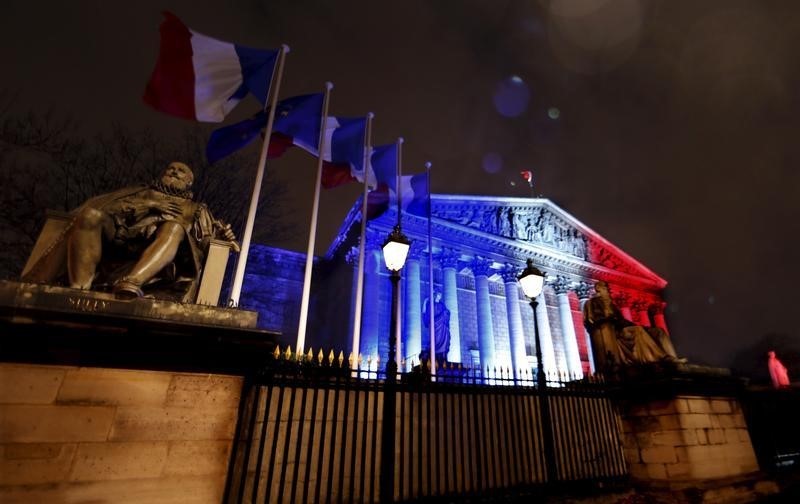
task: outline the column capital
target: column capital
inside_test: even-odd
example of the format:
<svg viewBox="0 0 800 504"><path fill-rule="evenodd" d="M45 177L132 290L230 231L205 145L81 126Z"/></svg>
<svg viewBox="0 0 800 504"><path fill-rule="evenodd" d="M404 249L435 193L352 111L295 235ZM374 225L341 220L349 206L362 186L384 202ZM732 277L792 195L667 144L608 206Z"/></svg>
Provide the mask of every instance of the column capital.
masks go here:
<svg viewBox="0 0 800 504"><path fill-rule="evenodd" d="M460 253L453 249L449 248L443 248L439 258L441 265L442 269L451 268L458 269L458 265L460 257Z"/></svg>
<svg viewBox="0 0 800 504"><path fill-rule="evenodd" d="M409 251L408 256L408 260L420 260L423 256L427 246L423 242L419 241L412 241Z"/></svg>
<svg viewBox="0 0 800 504"><path fill-rule="evenodd" d="M631 300L631 306L633 310L639 312L644 311L646 310L648 306L648 302L646 300L639 298Z"/></svg>
<svg viewBox="0 0 800 504"><path fill-rule="evenodd" d="M579 300L586 300L590 299L593 293L593 285L586 282L580 282L575 289L577 295Z"/></svg>
<svg viewBox="0 0 800 504"><path fill-rule="evenodd" d="M518 276L520 272L520 269L512 264L506 263L499 272L505 284L506 283L518 283Z"/></svg>
<svg viewBox="0 0 800 504"><path fill-rule="evenodd" d="M555 280L552 284L553 289L557 295L563 294L567 294L570 290L572 282L571 282L562 276L557 276Z"/></svg>
<svg viewBox="0 0 800 504"><path fill-rule="evenodd" d="M387 237L385 236L381 236L376 232L372 232L368 231L366 235L366 245L365 250L369 251L372 250L381 250Z"/></svg>
<svg viewBox="0 0 800 504"><path fill-rule="evenodd" d="M477 256L468 264L473 273L474 277L483 276L488 277L495 273L494 268L493 270L492 265L493 261L481 256Z"/></svg>
<svg viewBox="0 0 800 504"><path fill-rule="evenodd" d="M629 293L622 291L624 292L617 292L611 295L613 301L616 305L621 306L629 306L630 300L631 302L631 297Z"/></svg>

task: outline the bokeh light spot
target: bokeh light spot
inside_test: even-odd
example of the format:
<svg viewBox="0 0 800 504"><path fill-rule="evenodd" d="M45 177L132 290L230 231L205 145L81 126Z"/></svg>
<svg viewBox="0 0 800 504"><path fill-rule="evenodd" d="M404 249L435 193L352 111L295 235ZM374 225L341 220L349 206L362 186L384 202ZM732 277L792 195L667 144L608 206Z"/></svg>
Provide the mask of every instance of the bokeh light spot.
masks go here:
<svg viewBox="0 0 800 504"><path fill-rule="evenodd" d="M490 152L485 154L482 161L482 166L484 171L490 174L496 174L502 169L503 163L502 157L498 153Z"/></svg>
<svg viewBox="0 0 800 504"><path fill-rule="evenodd" d="M549 118L555 120L559 119L560 115L560 111L558 108L554 107L550 107L547 112Z"/></svg>
<svg viewBox="0 0 800 504"><path fill-rule="evenodd" d="M493 100L497 112L506 117L516 117L522 114L526 111L530 98L530 90L521 77L514 75L498 83L495 89Z"/></svg>

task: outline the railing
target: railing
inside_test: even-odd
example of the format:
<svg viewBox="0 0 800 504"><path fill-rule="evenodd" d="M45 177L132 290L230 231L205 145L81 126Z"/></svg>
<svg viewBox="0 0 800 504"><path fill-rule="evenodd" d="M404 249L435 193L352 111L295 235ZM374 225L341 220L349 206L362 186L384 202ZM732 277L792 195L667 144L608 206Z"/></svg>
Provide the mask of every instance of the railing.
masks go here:
<svg viewBox="0 0 800 504"><path fill-rule="evenodd" d="M353 371L331 355L329 361L275 359L245 386L226 493L226 502L379 502L381 463L381 441L384 434L383 402L385 393L395 393L394 421L388 424L388 435L394 438L393 477L389 482L394 502L441 496L477 495L516 489L534 489L557 482L622 478L627 472L622 450L618 417L602 383L596 380L566 382L553 380L540 389L531 376L514 378L497 372L489 381L470 369L440 368L437 377L421 372L398 374L398 381L387 380L382 372ZM546 433L550 433L554 457L546 457Z"/></svg>

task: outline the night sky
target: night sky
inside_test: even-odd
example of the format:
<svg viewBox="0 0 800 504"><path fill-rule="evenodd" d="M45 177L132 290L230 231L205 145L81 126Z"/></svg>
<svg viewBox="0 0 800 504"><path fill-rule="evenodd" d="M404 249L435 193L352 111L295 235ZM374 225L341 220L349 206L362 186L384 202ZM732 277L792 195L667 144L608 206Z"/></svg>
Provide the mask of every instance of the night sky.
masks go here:
<svg viewBox="0 0 800 504"><path fill-rule="evenodd" d="M231 0L224 2L142 0L134 2L85 1L49 2L5 0L0 18L1 90L17 93L15 111L51 109L76 118L87 136L109 128L114 120L132 128L150 127L164 136L174 135L185 123L148 109L139 99L156 58L161 9L173 10L189 27L211 36L256 47L290 46L281 97L320 91L325 80L334 82L330 113L346 117L375 112L373 144L388 143L403 135L405 171L420 171L426 159L433 163L433 192L441 193L529 196L519 170L533 170L538 194L550 199L667 280L668 321L678 352L696 362L729 366L734 355L771 332L800 340L794 312L800 276L797 264L800 217L800 1L732 0L558 0L410 1L406 2L293 0L285 2ZM274 245L304 250L316 162L301 152L293 152L268 167L289 184L286 215L298 228L297 238ZM355 184L324 193L318 251L323 253L360 188ZM242 102L231 120L256 112L256 102Z"/></svg>

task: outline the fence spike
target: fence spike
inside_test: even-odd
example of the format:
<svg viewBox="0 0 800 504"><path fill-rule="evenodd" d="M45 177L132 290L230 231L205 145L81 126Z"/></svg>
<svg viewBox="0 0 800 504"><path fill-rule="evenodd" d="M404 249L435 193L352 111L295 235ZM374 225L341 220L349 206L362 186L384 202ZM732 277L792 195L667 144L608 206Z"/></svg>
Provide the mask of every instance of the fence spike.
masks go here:
<svg viewBox="0 0 800 504"><path fill-rule="evenodd" d="M405 370L407 365L407 361L405 357L404 356L401 360L401 366L402 370Z"/></svg>
<svg viewBox="0 0 800 504"><path fill-rule="evenodd" d="M331 349L328 356L328 363L332 368L335 359L335 355L333 349Z"/></svg>
<svg viewBox="0 0 800 504"><path fill-rule="evenodd" d="M426 359L426 366L429 372L431 369L431 359Z"/></svg>
<svg viewBox="0 0 800 504"><path fill-rule="evenodd" d="M363 356L360 352L358 355L357 363L358 365L358 369L362 369L363 357Z"/></svg>
<svg viewBox="0 0 800 504"><path fill-rule="evenodd" d="M308 362L312 362L314 358L313 351L311 347L310 347L307 353L306 358Z"/></svg>
<svg viewBox="0 0 800 504"><path fill-rule="evenodd" d="M355 364L353 352L350 352L350 353L347 360L349 365L349 368L352 369L354 368L354 362Z"/></svg>
<svg viewBox="0 0 800 504"><path fill-rule="evenodd" d="M372 361L372 356L370 355L368 355L367 360L367 368L370 369Z"/></svg>
<svg viewBox="0 0 800 504"><path fill-rule="evenodd" d="M343 367L344 357L343 351L340 351L339 355L338 356L338 363L340 368Z"/></svg>
<svg viewBox="0 0 800 504"><path fill-rule="evenodd" d="M273 353L273 357L276 359L279 359L281 354L279 345L276 345L275 349Z"/></svg>
<svg viewBox="0 0 800 504"><path fill-rule="evenodd" d="M285 353L284 356L286 360L291 360L292 356L291 346L289 345L287 348Z"/></svg>

